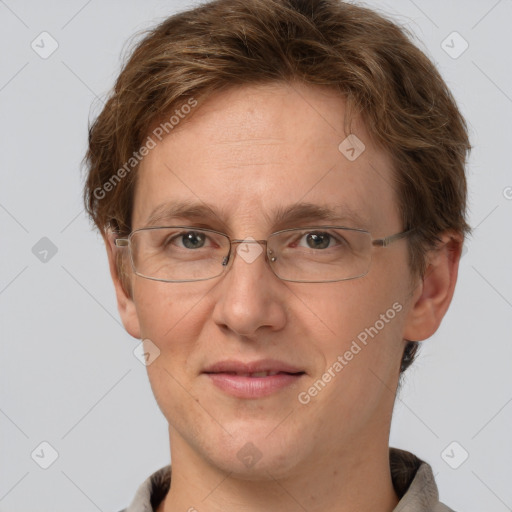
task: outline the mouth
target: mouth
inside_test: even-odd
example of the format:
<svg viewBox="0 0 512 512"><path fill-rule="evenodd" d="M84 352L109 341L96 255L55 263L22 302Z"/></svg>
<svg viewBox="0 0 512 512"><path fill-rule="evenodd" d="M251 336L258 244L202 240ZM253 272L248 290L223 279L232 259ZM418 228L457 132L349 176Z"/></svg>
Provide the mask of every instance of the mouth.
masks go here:
<svg viewBox="0 0 512 512"><path fill-rule="evenodd" d="M206 369L203 373L221 391L237 398L254 399L269 396L297 383L300 378L307 373L298 368L282 362L273 360L263 360L249 363L245 363L234 361L226 361L214 364Z"/></svg>
<svg viewBox="0 0 512 512"><path fill-rule="evenodd" d="M205 372L206 374L213 375L220 375L218 374L231 375L240 377L261 378L269 377L281 374L292 375L301 375L306 372L293 372L271 371L260 371L258 372L254 372L250 373L246 372Z"/></svg>

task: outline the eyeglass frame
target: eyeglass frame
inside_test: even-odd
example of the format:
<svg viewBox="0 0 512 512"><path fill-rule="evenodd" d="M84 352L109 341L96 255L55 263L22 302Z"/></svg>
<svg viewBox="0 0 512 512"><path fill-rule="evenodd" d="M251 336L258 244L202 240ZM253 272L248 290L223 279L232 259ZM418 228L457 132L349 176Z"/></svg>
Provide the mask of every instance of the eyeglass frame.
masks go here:
<svg viewBox="0 0 512 512"><path fill-rule="evenodd" d="M130 232L126 237L115 238L114 243L117 248L129 247L130 260L133 272L140 277L151 280L170 283L193 282L205 281L219 277L225 273L225 270L212 277L198 279L172 280L150 277L137 272L133 259L133 252L131 248L131 239L134 234L141 231L146 231L159 229L180 228L186 229L192 231L196 230L208 232L223 236L229 241L229 249L228 253L224 258L221 264L226 269L231 259L231 253L233 244L247 243L257 243L261 245L265 245L265 256L267 261L269 256L268 251L268 238L284 232L305 230L336 229L355 231L364 233L370 236L372 247L379 247L386 248L394 242L405 238L415 231L415 227L383 238L373 239L370 231L360 228L352 228L345 226L334 226L330 225L297 227L284 229L271 233L266 240L231 239L227 234L216 230L194 226L173 225L171 226L150 226L139 228ZM289 282L308 283L325 283L346 281L360 278L365 276L369 272L372 259L370 259L370 264L367 270L364 274L353 277L323 281L309 281L285 279L277 275L272 265L269 264L272 273L280 280Z"/></svg>

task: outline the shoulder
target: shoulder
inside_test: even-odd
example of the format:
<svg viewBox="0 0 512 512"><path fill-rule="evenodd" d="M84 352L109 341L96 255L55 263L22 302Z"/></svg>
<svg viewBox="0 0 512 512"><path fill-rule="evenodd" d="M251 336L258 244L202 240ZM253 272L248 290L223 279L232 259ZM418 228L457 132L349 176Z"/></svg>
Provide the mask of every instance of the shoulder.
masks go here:
<svg viewBox="0 0 512 512"><path fill-rule="evenodd" d="M140 484L130 505L119 512L152 512L157 509L159 505L165 497L170 487L171 477L171 466L167 465L159 469L153 473Z"/></svg>
<svg viewBox="0 0 512 512"><path fill-rule="evenodd" d="M432 470L430 465L413 454L407 451L394 448L390 448L390 466L393 483L396 493L400 500L394 511L409 512L456 512L439 501L439 495L438 490Z"/></svg>

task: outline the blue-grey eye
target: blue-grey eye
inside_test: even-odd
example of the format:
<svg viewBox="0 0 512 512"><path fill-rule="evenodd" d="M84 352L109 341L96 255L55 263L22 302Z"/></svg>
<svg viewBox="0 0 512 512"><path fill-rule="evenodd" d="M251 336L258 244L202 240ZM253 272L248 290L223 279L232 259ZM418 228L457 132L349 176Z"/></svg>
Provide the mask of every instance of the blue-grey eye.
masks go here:
<svg viewBox="0 0 512 512"><path fill-rule="evenodd" d="M184 247L191 249L195 249L203 247L205 242L206 236L205 234L199 232L191 231L181 235L181 239Z"/></svg>

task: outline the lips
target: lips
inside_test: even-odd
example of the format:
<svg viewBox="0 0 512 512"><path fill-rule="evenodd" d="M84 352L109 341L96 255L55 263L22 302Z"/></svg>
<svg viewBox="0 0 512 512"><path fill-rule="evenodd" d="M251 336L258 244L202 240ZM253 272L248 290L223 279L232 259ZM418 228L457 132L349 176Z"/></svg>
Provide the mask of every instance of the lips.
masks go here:
<svg viewBox="0 0 512 512"><path fill-rule="evenodd" d="M247 373L237 372L222 372L230 375L234 375L246 377L252 377L256 378L265 377L276 375L280 373L287 373L289 372L268 371L262 371L260 372Z"/></svg>
<svg viewBox="0 0 512 512"><path fill-rule="evenodd" d="M263 377L280 373L294 374L305 373L303 369L282 361L271 359L266 359L250 362L245 362L233 360L220 361L209 366L202 371L205 373L222 373L253 377Z"/></svg>
<svg viewBox="0 0 512 512"><path fill-rule="evenodd" d="M273 394L296 383L306 372L300 368L281 361L269 359L251 362L224 361L208 366L203 372L215 386L224 392L237 398L248 399L262 398Z"/></svg>

